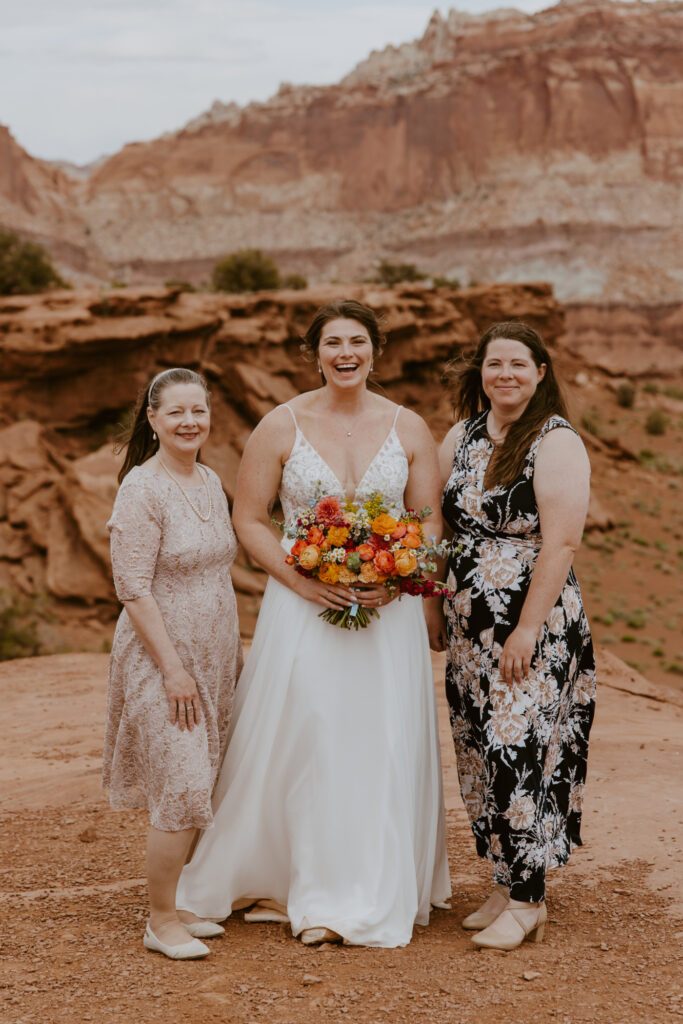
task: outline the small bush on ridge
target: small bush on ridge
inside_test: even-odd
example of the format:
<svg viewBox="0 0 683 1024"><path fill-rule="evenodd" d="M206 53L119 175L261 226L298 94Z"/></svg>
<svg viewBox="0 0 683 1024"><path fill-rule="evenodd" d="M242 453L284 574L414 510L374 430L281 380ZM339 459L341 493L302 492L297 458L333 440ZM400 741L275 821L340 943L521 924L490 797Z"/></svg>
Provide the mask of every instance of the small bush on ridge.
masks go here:
<svg viewBox="0 0 683 1024"><path fill-rule="evenodd" d="M15 232L0 230L0 294L5 295L28 294L42 292L54 287L68 287L54 268L44 248L34 243L22 241Z"/></svg>
<svg viewBox="0 0 683 1024"><path fill-rule="evenodd" d="M260 249L244 249L235 252L221 260L215 265L212 276L212 283L215 290L236 293L280 288L280 274L274 261L269 257L264 255Z"/></svg>

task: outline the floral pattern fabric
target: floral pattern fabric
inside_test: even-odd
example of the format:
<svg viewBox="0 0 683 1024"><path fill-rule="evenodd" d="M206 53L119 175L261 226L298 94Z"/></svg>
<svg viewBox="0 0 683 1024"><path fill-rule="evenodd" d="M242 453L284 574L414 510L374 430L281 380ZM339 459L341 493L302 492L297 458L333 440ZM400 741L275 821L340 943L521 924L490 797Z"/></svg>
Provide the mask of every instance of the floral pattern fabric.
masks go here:
<svg viewBox="0 0 683 1024"><path fill-rule="evenodd" d="M199 519L175 482L153 472L147 464L132 469L120 486L109 523L113 574L118 598L125 603L150 594L155 598L166 628L184 666L197 685L202 714L195 729L182 731L169 721L169 708L162 673L136 633L125 607L118 620L111 653L103 761L103 784L110 789L111 805L116 808L147 807L153 827L166 831L210 827L213 822L211 796L226 746L236 681L243 663L235 597L229 572L238 548L220 478L205 466L214 510L207 523ZM205 488L193 489L193 500L206 507Z"/></svg>
<svg viewBox="0 0 683 1024"><path fill-rule="evenodd" d="M479 855L493 861L495 881L511 887L512 898L535 903L545 898L545 870L566 863L573 846L581 844L580 827L589 733L593 717L596 682L593 647L578 583L572 569L539 635L527 680L509 687L498 674L503 644L518 622L542 541L533 481L536 453L545 434L556 428L574 429L561 416L551 416L530 446L521 476L511 484L486 490L483 479L494 447L486 431L486 412L463 422L455 446L453 470L443 493L443 512L454 533L455 550L448 562L448 583L456 595L446 602L448 645L446 687L462 797L469 816Z"/></svg>

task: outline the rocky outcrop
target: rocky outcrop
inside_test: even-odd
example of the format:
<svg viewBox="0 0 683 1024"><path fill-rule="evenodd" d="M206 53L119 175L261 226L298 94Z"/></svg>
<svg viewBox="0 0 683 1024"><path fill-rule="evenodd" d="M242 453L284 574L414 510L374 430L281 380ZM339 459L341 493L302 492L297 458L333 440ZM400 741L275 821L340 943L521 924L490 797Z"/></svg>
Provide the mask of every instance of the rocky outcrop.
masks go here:
<svg viewBox="0 0 683 1024"><path fill-rule="evenodd" d="M99 606L110 616L115 613L106 526L116 491L120 457L113 453L111 437L151 375L169 365L201 367L211 381L213 432L201 455L221 476L227 495L232 498L242 449L253 426L276 405L319 382L316 371L300 356L299 337L317 307L341 292L330 288L301 292L274 292L232 297L183 293L177 289L147 288L108 292L65 292L0 300L0 356L4 373L0 386L0 588L30 599L46 592L64 617L83 604ZM471 344L491 321L516 316L534 323L553 342L563 331L563 313L547 285L435 290L419 286L394 289L354 288L350 293L375 307L386 319L388 346L377 366L379 382L391 398L427 413L434 429L441 432L450 419L450 402L439 381L444 362ZM241 555L233 576L242 601L242 621L248 631L250 601L262 592L265 578Z"/></svg>
<svg viewBox="0 0 683 1024"><path fill-rule="evenodd" d="M683 1L632 3L576 0L530 15L506 9L481 16L435 12L422 39L373 54L337 85L317 88L284 86L269 102L240 108L219 103L180 130L149 143L131 144L98 166L84 182L60 176L43 184L41 207L28 208L25 191L6 190L0 221L76 246L72 264L128 280L205 279L214 261L226 251L255 244L273 253L284 270L305 272L311 280L356 280L368 275L379 256L415 262L429 273L456 277L463 282L550 280L561 299L661 305L681 300L683 287L683 210L680 199L683 176ZM63 225L46 205L53 194L69 196Z"/></svg>

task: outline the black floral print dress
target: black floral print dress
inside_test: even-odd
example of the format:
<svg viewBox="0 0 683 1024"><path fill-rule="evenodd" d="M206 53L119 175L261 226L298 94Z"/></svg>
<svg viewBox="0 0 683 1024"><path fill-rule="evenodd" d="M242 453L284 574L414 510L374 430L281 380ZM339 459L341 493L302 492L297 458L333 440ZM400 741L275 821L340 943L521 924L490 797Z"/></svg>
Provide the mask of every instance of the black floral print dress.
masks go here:
<svg viewBox="0 0 683 1024"><path fill-rule="evenodd" d="M580 826L589 732L593 718L596 680L592 642L577 580L572 569L538 639L527 681L509 686L499 676L499 660L503 645L518 622L542 540L533 484L535 459L542 438L553 428L572 428L565 419L554 415L545 423L529 449L522 475L511 484L484 489L484 478L493 447L486 430L487 411L462 423L455 447L453 470L443 493L443 513L454 532L453 542L459 547L448 560L448 583L457 593L446 604L448 647L446 685L462 797L469 815L479 855L493 861L495 881L510 887L512 898L533 903L545 899L545 870L566 863L573 845L581 845Z"/></svg>

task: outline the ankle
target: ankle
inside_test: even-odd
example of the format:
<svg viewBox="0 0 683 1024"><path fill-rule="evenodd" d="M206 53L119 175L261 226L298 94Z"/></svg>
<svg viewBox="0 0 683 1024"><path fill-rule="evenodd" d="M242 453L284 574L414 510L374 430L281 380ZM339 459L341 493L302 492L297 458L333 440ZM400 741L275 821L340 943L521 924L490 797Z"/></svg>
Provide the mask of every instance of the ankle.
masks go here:
<svg viewBox="0 0 683 1024"><path fill-rule="evenodd" d="M165 925L175 923L181 923L176 910L158 910L150 909L149 918L150 926L154 931L154 927L162 927Z"/></svg>
<svg viewBox="0 0 683 1024"><path fill-rule="evenodd" d="M536 910L543 904L540 902L531 902L515 900L511 898L509 901L509 909L528 910Z"/></svg>

